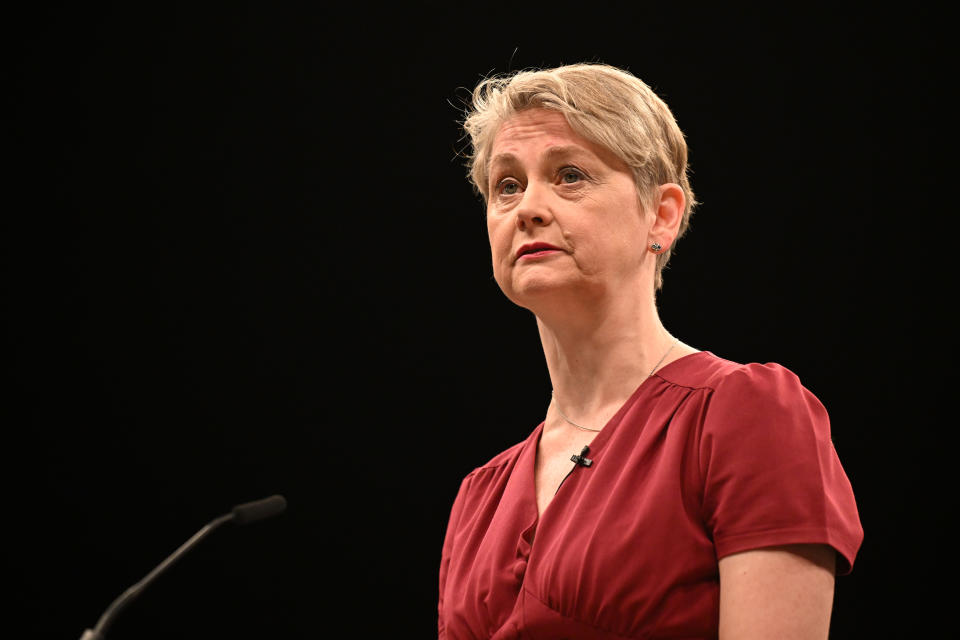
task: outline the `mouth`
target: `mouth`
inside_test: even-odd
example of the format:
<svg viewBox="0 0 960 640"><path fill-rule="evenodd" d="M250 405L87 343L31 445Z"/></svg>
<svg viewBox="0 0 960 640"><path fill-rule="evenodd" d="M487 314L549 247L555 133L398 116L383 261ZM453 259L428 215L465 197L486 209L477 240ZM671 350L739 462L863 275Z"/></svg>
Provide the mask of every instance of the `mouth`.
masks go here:
<svg viewBox="0 0 960 640"><path fill-rule="evenodd" d="M561 249L548 243L538 242L522 245L516 253L516 260L527 259L531 259L551 255L561 251Z"/></svg>

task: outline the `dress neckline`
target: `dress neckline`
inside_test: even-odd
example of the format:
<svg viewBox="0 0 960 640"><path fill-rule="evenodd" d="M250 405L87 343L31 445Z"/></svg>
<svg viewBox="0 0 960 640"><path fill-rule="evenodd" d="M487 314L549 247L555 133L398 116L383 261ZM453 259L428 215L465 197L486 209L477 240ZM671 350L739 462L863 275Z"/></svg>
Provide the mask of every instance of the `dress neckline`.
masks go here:
<svg viewBox="0 0 960 640"><path fill-rule="evenodd" d="M659 378L665 382L669 381L661 375L665 372L689 366L697 359L705 354L711 357L717 357L710 352L701 350L680 357L664 365L642 381L633 392L588 444L589 450L587 457L593 459L601 453L604 445L612 436L623 417L645 391L653 386L652 379ZM524 452L521 471L525 480L524 485L524 499L532 503L533 520L528 529L534 531L555 500L555 495L541 513L537 503L536 480L536 458L545 423L545 419L537 426L529 440L528 450ZM559 492L571 474L576 473L578 467L575 463L556 491Z"/></svg>

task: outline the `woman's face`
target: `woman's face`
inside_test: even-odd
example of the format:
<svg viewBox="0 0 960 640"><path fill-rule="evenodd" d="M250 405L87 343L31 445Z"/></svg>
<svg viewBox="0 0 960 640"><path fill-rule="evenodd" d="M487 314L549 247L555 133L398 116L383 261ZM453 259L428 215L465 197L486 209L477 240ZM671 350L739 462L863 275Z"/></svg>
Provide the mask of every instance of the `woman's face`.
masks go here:
<svg viewBox="0 0 960 640"><path fill-rule="evenodd" d="M612 294L651 278L655 256L646 250L650 221L644 215L631 170L611 152L573 132L562 113L539 108L522 111L506 121L496 134L491 151L488 190L487 222L495 280L510 300L530 309L544 296L564 292L591 299L597 295Z"/></svg>

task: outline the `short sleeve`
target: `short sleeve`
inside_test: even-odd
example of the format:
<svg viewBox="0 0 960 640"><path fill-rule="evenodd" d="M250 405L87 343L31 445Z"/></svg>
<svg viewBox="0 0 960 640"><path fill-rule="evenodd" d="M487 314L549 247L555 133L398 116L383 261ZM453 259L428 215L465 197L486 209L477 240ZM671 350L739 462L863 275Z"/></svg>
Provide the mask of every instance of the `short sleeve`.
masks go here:
<svg viewBox="0 0 960 640"><path fill-rule="evenodd" d="M704 485L704 516L708 530L712 533L718 559L740 551L787 544L828 544L838 551L837 573L849 573L863 537L863 533L852 489L832 444L828 414L817 398L802 385L796 375L778 364L749 364L728 373L715 384L705 411L700 442L700 470Z"/></svg>

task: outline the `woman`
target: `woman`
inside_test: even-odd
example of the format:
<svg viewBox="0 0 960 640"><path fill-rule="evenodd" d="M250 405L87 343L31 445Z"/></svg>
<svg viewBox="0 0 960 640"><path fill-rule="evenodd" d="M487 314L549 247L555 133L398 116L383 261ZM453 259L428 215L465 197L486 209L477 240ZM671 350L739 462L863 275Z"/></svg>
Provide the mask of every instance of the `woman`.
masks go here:
<svg viewBox="0 0 960 640"><path fill-rule="evenodd" d="M695 202L687 176L685 140L666 105L642 82L627 72L603 65L573 65L482 82L464 125L472 140L471 179L485 199L494 278L510 300L535 314L554 392L543 421L528 438L467 475L451 511L440 567L439 636L450 640L472 638L827 638L835 574L849 572L863 536L852 491L831 444L827 412L790 371L776 364L736 364L685 344L669 334L658 317L654 296L674 242L685 232Z"/></svg>

